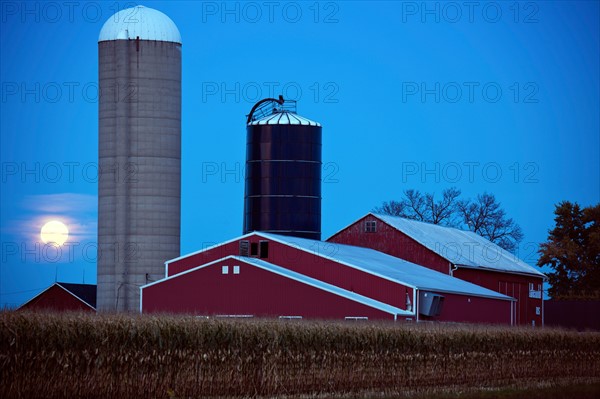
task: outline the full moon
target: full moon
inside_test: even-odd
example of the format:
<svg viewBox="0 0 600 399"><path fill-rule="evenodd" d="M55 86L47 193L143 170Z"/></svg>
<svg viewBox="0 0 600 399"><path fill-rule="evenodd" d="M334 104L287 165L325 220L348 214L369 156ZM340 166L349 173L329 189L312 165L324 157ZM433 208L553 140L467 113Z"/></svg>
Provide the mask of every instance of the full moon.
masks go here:
<svg viewBox="0 0 600 399"><path fill-rule="evenodd" d="M40 235L43 242L46 243L54 243L58 245L62 245L67 241L69 232L67 226L63 223L59 221L54 220L46 223L41 229Z"/></svg>

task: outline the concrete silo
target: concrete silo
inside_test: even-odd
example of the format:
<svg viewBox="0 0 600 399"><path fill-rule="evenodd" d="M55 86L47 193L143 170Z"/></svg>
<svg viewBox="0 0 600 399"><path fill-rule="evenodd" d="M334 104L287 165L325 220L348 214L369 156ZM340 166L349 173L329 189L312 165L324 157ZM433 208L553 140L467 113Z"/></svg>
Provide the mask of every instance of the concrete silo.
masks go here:
<svg viewBox="0 0 600 399"><path fill-rule="evenodd" d="M170 18L155 9L138 6L115 13L103 26L99 36L99 143L98 272L97 309L101 311L139 311L139 286L164 277L164 262L180 255L181 138L181 39L178 29Z"/></svg>
<svg viewBox="0 0 600 399"><path fill-rule="evenodd" d="M255 105L248 116L243 233L261 231L320 240L321 236L321 190L322 128L320 124L296 114L296 101L286 101L281 97L277 99L263 99Z"/></svg>

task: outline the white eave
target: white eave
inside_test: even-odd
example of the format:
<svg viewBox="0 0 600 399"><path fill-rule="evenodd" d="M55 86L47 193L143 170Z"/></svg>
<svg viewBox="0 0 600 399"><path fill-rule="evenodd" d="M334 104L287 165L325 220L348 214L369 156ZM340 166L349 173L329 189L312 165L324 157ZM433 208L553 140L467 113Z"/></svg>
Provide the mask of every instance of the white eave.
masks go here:
<svg viewBox="0 0 600 399"><path fill-rule="evenodd" d="M111 16L104 24L100 32L98 42L118 40L134 40L138 38L142 40L159 41L181 43L181 36L179 31L174 22L167 16L160 11L142 6L136 6L118 12Z"/></svg>

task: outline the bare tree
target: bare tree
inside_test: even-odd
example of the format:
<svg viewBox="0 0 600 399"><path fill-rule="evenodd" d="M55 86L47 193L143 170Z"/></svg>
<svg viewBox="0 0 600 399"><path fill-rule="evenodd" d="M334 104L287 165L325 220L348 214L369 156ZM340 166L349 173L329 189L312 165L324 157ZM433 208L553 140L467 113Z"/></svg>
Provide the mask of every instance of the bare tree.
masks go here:
<svg viewBox="0 0 600 399"><path fill-rule="evenodd" d="M385 202L379 207L374 208L374 212L441 225L466 229L474 232L486 238L492 242L509 251L514 251L523 237L522 229L512 219L507 217L506 213L492 194L484 193L477 196L476 200L458 200L462 192L454 187L443 190L441 199L436 202L435 193L422 194L420 191L411 189L404 191L404 198L400 201L393 201Z"/></svg>
<svg viewBox="0 0 600 399"><path fill-rule="evenodd" d="M430 222L434 224L440 224L454 227L457 225L456 220L456 214L457 200L461 193L461 191L455 188L444 189L442 193L442 198L439 202L435 202L434 195L436 194L426 194L425 196Z"/></svg>
<svg viewBox="0 0 600 399"><path fill-rule="evenodd" d="M413 190L411 189L404 192L406 206L411 217L410 218L415 220L424 221L428 221L426 213L427 211L426 206L427 208L426 200L422 194L417 190Z"/></svg>
<svg viewBox="0 0 600 399"><path fill-rule="evenodd" d="M406 211L406 203L403 201L396 201L392 200L388 202L383 202L382 206L375 208L374 211L378 213L394 216L404 217L408 217Z"/></svg>
<svg viewBox="0 0 600 399"><path fill-rule="evenodd" d="M447 226L456 226L456 209L458 198L461 194L460 190L453 188L443 190L441 200L436 202L435 193L431 193L423 194L417 190L409 189L404 192L404 198L400 201L394 201L384 202L381 206L374 209L375 212L394 216L398 216L414 220L422 221L435 224L441 224Z"/></svg>
<svg viewBox="0 0 600 399"><path fill-rule="evenodd" d="M486 238L490 241L509 251L513 251L517 248L518 244L523 238L523 234L521 228L512 218L508 218L505 211L501 208L501 204L497 202L493 194L484 193L477 196L476 201L459 201L457 207L466 228Z"/></svg>

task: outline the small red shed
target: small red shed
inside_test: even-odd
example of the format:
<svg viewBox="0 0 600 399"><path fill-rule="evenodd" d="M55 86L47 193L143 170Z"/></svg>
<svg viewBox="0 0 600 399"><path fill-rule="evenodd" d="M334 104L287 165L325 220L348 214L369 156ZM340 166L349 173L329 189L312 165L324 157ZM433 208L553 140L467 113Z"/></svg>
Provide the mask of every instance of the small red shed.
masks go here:
<svg viewBox="0 0 600 399"><path fill-rule="evenodd" d="M495 244L473 232L456 229L392 216L369 213L330 237L327 241L371 248L423 266L514 298L517 302L514 315L514 323L522 325L543 325L543 284L545 275Z"/></svg>
<svg viewBox="0 0 600 399"><path fill-rule="evenodd" d="M141 287L141 311L187 313L210 316L221 315L238 315L264 317L325 318L341 319L350 318L453 321L458 322L513 323L514 308L512 298L453 277L371 249L260 232L254 232L233 240L166 262L166 278Z"/></svg>
<svg viewBox="0 0 600 399"><path fill-rule="evenodd" d="M41 310L64 311L87 311L96 312L96 285L86 284L80 284L56 282L48 288L43 291L19 307L19 310Z"/></svg>

